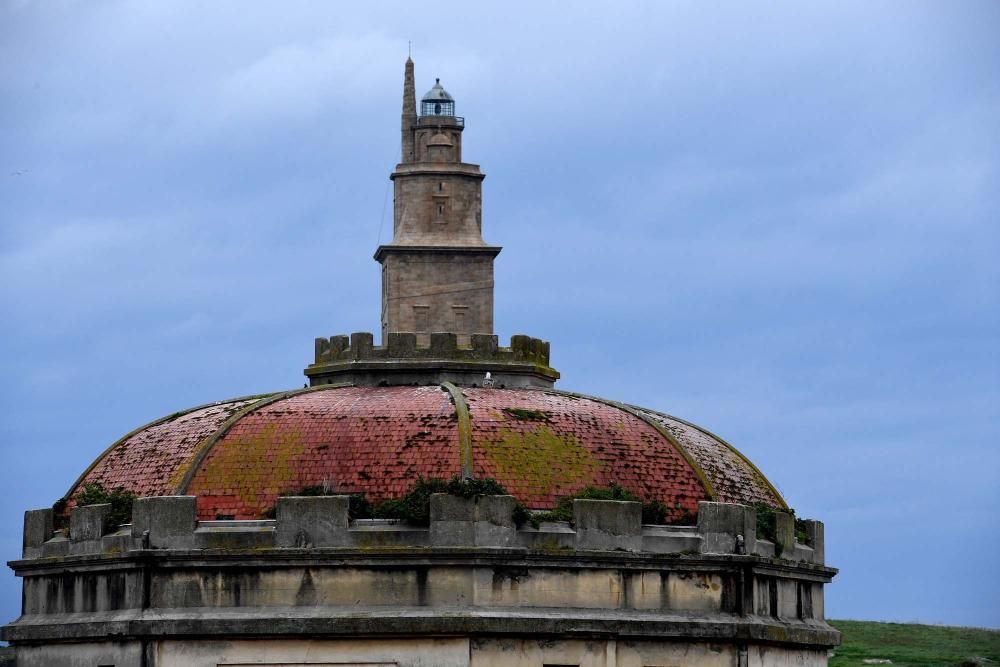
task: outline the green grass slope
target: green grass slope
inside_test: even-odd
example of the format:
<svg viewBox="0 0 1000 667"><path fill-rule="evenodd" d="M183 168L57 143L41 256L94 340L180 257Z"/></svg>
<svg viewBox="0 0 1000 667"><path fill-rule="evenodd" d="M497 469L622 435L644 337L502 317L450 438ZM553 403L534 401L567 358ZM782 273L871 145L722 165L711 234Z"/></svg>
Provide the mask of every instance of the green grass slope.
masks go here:
<svg viewBox="0 0 1000 667"><path fill-rule="evenodd" d="M828 622L843 634L843 644L835 650L835 656L829 660L829 667L862 667L864 659L889 659L894 666L911 667L1000 667L1000 630L994 630L910 624L834 620Z"/></svg>

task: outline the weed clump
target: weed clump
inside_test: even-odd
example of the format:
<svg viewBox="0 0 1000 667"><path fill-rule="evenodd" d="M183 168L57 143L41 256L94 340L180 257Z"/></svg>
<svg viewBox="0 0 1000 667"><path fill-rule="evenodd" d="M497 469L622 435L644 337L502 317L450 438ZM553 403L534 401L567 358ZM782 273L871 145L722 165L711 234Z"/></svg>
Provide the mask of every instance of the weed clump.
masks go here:
<svg viewBox="0 0 1000 667"><path fill-rule="evenodd" d="M756 513L756 535L758 539L765 539L775 543L775 555L779 557L784 550L794 545L783 545L777 538L776 525L776 514L778 510L763 502L759 502L754 505ZM804 521L795 517L795 510L790 508L782 511L791 515L794 522L794 539L801 544L810 545L809 535L805 529Z"/></svg>
<svg viewBox="0 0 1000 667"><path fill-rule="evenodd" d="M573 501L579 499L642 502L642 522L646 524L669 525L686 525L694 523L697 519L689 511L685 510L678 504L674 508L677 515L670 521L670 510L665 504L657 500L643 501L635 494L615 484L605 487L589 486L577 493L560 498L555 509L547 512L535 513L531 518L532 525L536 527L543 521L564 521L571 522L573 518Z"/></svg>
<svg viewBox="0 0 1000 667"><path fill-rule="evenodd" d="M77 506L85 506L101 504L111 504L111 511L108 519L109 525L118 526L131 522L133 504L136 498L136 494L121 487L108 491L99 483L85 484L77 499Z"/></svg>
<svg viewBox="0 0 1000 667"><path fill-rule="evenodd" d="M398 519L413 525L426 526L430 524L430 496L436 493L444 493L463 498L473 498L478 496L499 495L509 495L504 486L492 478L464 479L457 475L448 480L437 478L418 478L409 492L398 498L385 501L375 508L374 516L378 518ZM519 502L515 505L513 516L514 523L519 527L530 520L530 512Z"/></svg>

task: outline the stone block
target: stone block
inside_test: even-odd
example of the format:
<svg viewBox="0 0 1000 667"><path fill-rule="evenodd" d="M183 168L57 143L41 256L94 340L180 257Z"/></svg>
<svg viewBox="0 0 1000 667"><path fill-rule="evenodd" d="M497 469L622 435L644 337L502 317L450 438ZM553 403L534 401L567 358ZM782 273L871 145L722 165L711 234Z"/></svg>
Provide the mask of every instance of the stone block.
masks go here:
<svg viewBox="0 0 1000 667"><path fill-rule="evenodd" d="M373 341L373 334L369 332L356 332L351 334L350 339L350 347L352 354L354 360L370 359L373 355L374 344Z"/></svg>
<svg viewBox="0 0 1000 667"><path fill-rule="evenodd" d="M477 498L475 504L474 541L476 546L487 547L505 547L513 545L516 540L516 527L513 520L513 511L516 504L516 499L508 494L500 496L484 496Z"/></svg>
<svg viewBox="0 0 1000 667"><path fill-rule="evenodd" d="M51 508L32 510L24 512L23 549L22 555L26 558L35 556L30 550L37 549L53 536L54 522L54 514Z"/></svg>
<svg viewBox="0 0 1000 667"><path fill-rule="evenodd" d="M787 558L790 558L794 551L795 540L794 521L793 516L785 512L775 512L776 542L775 547L776 555Z"/></svg>
<svg viewBox="0 0 1000 667"><path fill-rule="evenodd" d="M133 503L132 537L141 539L147 530L149 534L148 547L157 549L170 548L183 549L193 547L193 536L196 526L196 496L159 496L139 498Z"/></svg>
<svg viewBox="0 0 1000 667"><path fill-rule="evenodd" d="M813 520L806 520L803 522L805 531L809 537L809 545L813 550L813 563L822 564L825 562L825 543L824 545L825 533L824 525L821 521Z"/></svg>
<svg viewBox="0 0 1000 667"><path fill-rule="evenodd" d="M386 342L389 358L407 358L415 356L417 345L417 337L415 333L401 332L393 332L386 334L387 341Z"/></svg>
<svg viewBox="0 0 1000 667"><path fill-rule="evenodd" d="M58 533L50 540L44 543L41 548L42 550L41 556L46 558L51 557L59 557L68 555L70 552L70 540L62 534Z"/></svg>
<svg viewBox="0 0 1000 667"><path fill-rule="evenodd" d="M470 340L473 351L474 358L479 359L490 359L496 356L498 348L498 336L490 334L472 334Z"/></svg>
<svg viewBox="0 0 1000 667"><path fill-rule="evenodd" d="M765 558L773 558L775 554L775 546L773 542L765 539L760 539L755 541L755 545L752 553Z"/></svg>
<svg viewBox="0 0 1000 667"><path fill-rule="evenodd" d="M195 531L195 548L204 549L245 550L252 549L273 548L275 544L275 532L270 530L251 529L226 531L206 530L200 528Z"/></svg>
<svg viewBox="0 0 1000 667"><path fill-rule="evenodd" d="M104 553L124 553L134 548L134 541L130 532L126 534L118 534L106 535L102 537L100 551Z"/></svg>
<svg viewBox="0 0 1000 667"><path fill-rule="evenodd" d="M743 537L743 551L748 554L754 553L756 546L756 511L751 507L735 504L708 502L699 502L698 519L698 529L702 536L701 553L719 553L732 554L737 552L738 535Z"/></svg>
<svg viewBox="0 0 1000 667"><path fill-rule="evenodd" d="M319 337L315 339L315 362L318 363L332 360L331 359L329 339Z"/></svg>
<svg viewBox="0 0 1000 667"><path fill-rule="evenodd" d="M471 522L475 520L476 508L473 498L464 498L444 493L436 493L431 495L430 502L430 522L457 521L466 521Z"/></svg>
<svg viewBox="0 0 1000 667"><path fill-rule="evenodd" d="M469 521L431 521L429 533L431 546L475 546L475 522Z"/></svg>
<svg viewBox="0 0 1000 667"><path fill-rule="evenodd" d="M475 510L475 521L488 523L505 528L515 528L513 513L516 503L515 497L511 495L497 495L493 496L481 496L476 499Z"/></svg>
<svg viewBox="0 0 1000 667"><path fill-rule="evenodd" d="M695 527L685 527L646 525L642 531L643 552L658 553L700 552L702 539Z"/></svg>
<svg viewBox="0 0 1000 667"><path fill-rule="evenodd" d="M276 519L275 546L282 547L305 548L346 546L349 542L349 496L288 496L278 498L276 506Z"/></svg>
<svg viewBox="0 0 1000 667"><path fill-rule="evenodd" d="M430 503L430 542L432 546L473 546L475 542L475 516L476 512L474 499L457 497L444 493L431 494Z"/></svg>
<svg viewBox="0 0 1000 667"><path fill-rule="evenodd" d="M452 357L457 350L457 337L456 333L438 332L430 333L430 353L434 356Z"/></svg>
<svg viewBox="0 0 1000 667"><path fill-rule="evenodd" d="M74 542L81 542L91 540L99 540L111 528L108 524L112 508L111 504L96 504L85 506L79 506L72 509L70 515L70 539Z"/></svg>
<svg viewBox="0 0 1000 667"><path fill-rule="evenodd" d="M511 336L511 348L514 358L519 360L523 360L527 358L531 355L531 337L526 335L519 334Z"/></svg>
<svg viewBox="0 0 1000 667"><path fill-rule="evenodd" d="M514 544L517 537L512 515L516 501L513 496L483 496L472 498L463 498L442 493L432 494L430 506L430 541L433 546L456 546L505 547Z"/></svg>
<svg viewBox="0 0 1000 667"><path fill-rule="evenodd" d="M332 359L337 359L344 352L350 348L350 342L348 336L344 335L336 335L329 338L329 351Z"/></svg>
<svg viewBox="0 0 1000 667"><path fill-rule="evenodd" d="M576 548L591 550L614 550L641 551L642 543L641 502L586 500L573 500L574 521L576 532Z"/></svg>

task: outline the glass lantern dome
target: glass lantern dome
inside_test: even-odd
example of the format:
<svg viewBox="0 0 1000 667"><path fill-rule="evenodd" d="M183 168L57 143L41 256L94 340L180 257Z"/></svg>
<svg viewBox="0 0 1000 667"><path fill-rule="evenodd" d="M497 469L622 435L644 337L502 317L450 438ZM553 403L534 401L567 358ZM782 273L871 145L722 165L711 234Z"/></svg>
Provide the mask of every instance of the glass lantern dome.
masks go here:
<svg viewBox="0 0 1000 667"><path fill-rule="evenodd" d="M438 77L435 84L423 97L421 101L421 116L455 116L455 107L454 100L450 94L442 87Z"/></svg>

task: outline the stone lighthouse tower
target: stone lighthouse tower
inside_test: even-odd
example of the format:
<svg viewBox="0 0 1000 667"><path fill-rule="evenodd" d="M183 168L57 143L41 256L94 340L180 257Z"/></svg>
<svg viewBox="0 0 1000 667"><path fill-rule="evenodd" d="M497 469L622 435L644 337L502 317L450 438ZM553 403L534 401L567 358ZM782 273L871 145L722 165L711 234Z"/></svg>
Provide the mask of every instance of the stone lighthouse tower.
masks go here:
<svg viewBox="0 0 1000 667"><path fill-rule="evenodd" d="M394 183L394 231L391 243L379 247L374 258L382 264L382 299L381 322L383 342L391 332L416 332L418 345L427 345L432 332L456 332L459 345L469 345L471 333L493 334L493 261L502 248L484 243L481 227L481 184L485 177L478 165L462 162L463 118L455 115L455 101L438 80L421 101L419 116L416 107L413 61L408 59L405 66L401 136L401 161L390 176Z"/></svg>
<svg viewBox="0 0 1000 667"><path fill-rule="evenodd" d="M412 62L406 62L401 161L395 170L394 239L375 253L383 268L383 344L370 331L316 338L307 387L228 399L179 411L131 431L107 448L93 444L96 457L54 505L25 512L22 557L7 563L23 581L20 617L0 628L0 639L13 644L18 667L175 667L349 665L412 667L651 667L823 667L840 634L824 621L824 589L837 572L826 565L824 524L795 517L773 484L746 456L710 431L663 412L557 388L547 341L517 333L505 347L492 332L493 262L501 248L485 245L480 228L482 172L460 156L463 122L440 82L416 106ZM598 342L613 353L625 345L622 337Z"/></svg>

